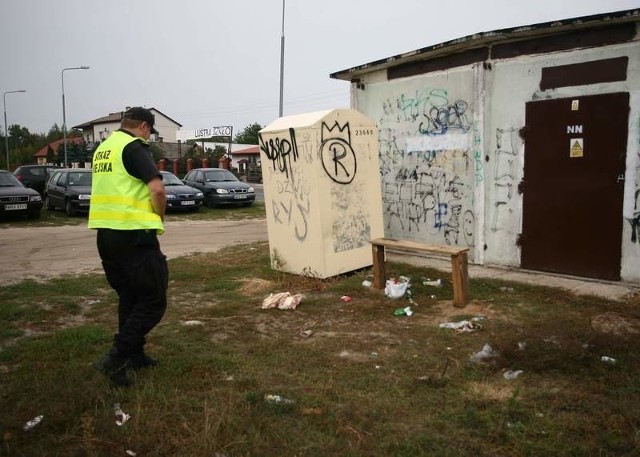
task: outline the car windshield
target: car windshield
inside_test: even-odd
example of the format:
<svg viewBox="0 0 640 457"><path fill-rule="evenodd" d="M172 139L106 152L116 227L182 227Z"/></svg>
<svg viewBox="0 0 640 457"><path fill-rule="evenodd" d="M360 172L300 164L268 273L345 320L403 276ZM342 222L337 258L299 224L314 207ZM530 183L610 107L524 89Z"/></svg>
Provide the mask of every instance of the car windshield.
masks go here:
<svg viewBox="0 0 640 457"><path fill-rule="evenodd" d="M9 173L0 173L0 187L24 187L23 185L13 174Z"/></svg>
<svg viewBox="0 0 640 457"><path fill-rule="evenodd" d="M179 185L183 185L183 183L178 177L171 173L167 172L163 173L162 172L162 177L164 185L166 186Z"/></svg>
<svg viewBox="0 0 640 457"><path fill-rule="evenodd" d="M210 170L205 172L205 181L209 182L232 181L239 181L232 173L227 170Z"/></svg>
<svg viewBox="0 0 640 457"><path fill-rule="evenodd" d="M92 186L92 172L74 172L69 174L68 183L69 181L69 186L77 187L78 186Z"/></svg>

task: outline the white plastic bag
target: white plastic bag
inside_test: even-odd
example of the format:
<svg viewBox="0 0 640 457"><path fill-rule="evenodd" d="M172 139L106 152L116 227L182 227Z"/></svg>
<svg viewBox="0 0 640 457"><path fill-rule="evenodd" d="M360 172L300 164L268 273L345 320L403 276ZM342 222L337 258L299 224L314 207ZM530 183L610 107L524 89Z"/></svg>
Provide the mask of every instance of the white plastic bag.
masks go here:
<svg viewBox="0 0 640 457"><path fill-rule="evenodd" d="M400 298L404 296L407 290L410 282L402 277L400 280L393 278L386 281L385 294L390 298Z"/></svg>

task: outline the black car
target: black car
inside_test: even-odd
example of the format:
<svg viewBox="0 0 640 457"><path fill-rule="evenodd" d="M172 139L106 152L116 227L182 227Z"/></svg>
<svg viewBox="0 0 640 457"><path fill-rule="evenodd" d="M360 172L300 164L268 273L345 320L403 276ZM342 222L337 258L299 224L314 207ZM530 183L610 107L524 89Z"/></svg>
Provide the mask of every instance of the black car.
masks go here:
<svg viewBox="0 0 640 457"><path fill-rule="evenodd" d="M89 212L91 194L92 176L92 169L67 168L54 171L46 184L44 194L45 202L45 206L49 211L58 208L64 209L67 215L71 216L80 213L85 213Z"/></svg>
<svg viewBox="0 0 640 457"><path fill-rule="evenodd" d="M161 171L167 199L166 210L183 210L198 211L204 200L203 193L197 189L186 185L176 176L172 173L167 171Z"/></svg>
<svg viewBox="0 0 640 457"><path fill-rule="evenodd" d="M52 172L63 167L51 165L21 165L13 173L14 176L27 187L32 188L39 192L42 196L44 193L45 184Z"/></svg>
<svg viewBox="0 0 640 457"><path fill-rule="evenodd" d="M186 185L196 188L203 192L206 206L213 207L227 205L233 205L250 206L255 200L255 189L246 183L241 181L232 173L228 170L220 168L198 168L190 171L183 180Z"/></svg>
<svg viewBox="0 0 640 457"><path fill-rule="evenodd" d="M0 215L25 214L30 218L39 219L42 206L42 199L39 193L35 189L26 188L10 171L0 170Z"/></svg>

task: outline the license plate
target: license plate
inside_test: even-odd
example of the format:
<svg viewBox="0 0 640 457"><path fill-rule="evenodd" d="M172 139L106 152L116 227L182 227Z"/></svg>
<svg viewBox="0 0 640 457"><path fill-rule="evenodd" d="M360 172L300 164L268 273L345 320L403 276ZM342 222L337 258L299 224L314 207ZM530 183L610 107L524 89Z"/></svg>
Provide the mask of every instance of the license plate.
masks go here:
<svg viewBox="0 0 640 457"><path fill-rule="evenodd" d="M182 200L181 205L185 206L190 205L195 205L195 201L183 201Z"/></svg>
<svg viewBox="0 0 640 457"><path fill-rule="evenodd" d="M23 210L27 209L27 204L8 204L10 205L5 205L5 210Z"/></svg>
<svg viewBox="0 0 640 457"><path fill-rule="evenodd" d="M234 199L246 199L247 197L246 195L242 194L236 194L235 196L234 194Z"/></svg>

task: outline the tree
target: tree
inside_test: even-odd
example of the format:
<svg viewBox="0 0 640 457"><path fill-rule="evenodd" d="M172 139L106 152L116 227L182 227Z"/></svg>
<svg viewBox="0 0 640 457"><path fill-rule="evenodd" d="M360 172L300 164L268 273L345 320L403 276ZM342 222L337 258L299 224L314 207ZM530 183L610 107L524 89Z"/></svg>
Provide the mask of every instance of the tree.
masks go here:
<svg viewBox="0 0 640 457"><path fill-rule="evenodd" d="M57 158L53 149L51 146L48 146L47 149L47 154L46 159L47 163L55 163L57 162Z"/></svg>
<svg viewBox="0 0 640 457"><path fill-rule="evenodd" d="M259 123L255 123L245 127L241 132L236 135L234 139L234 143L243 144L250 144L255 145L259 144L258 132L263 128Z"/></svg>

